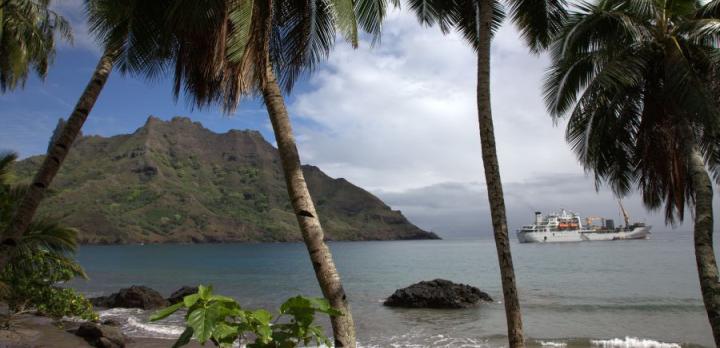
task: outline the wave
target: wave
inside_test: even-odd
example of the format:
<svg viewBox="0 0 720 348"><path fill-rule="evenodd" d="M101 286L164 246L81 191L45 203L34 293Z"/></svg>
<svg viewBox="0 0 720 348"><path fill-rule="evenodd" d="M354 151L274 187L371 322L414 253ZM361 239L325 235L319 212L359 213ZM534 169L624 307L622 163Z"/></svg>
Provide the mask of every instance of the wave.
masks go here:
<svg viewBox="0 0 720 348"><path fill-rule="evenodd" d="M141 322L137 317L133 316L129 316L127 320L127 325L131 327L149 334L160 335L167 338L176 338L184 332L185 328L180 326L171 325L153 324L149 324Z"/></svg>
<svg viewBox="0 0 720 348"><path fill-rule="evenodd" d="M633 337L625 337L624 339L618 338L599 340L589 340L593 346L605 348L681 348L681 345L676 343L669 343L652 340Z"/></svg>

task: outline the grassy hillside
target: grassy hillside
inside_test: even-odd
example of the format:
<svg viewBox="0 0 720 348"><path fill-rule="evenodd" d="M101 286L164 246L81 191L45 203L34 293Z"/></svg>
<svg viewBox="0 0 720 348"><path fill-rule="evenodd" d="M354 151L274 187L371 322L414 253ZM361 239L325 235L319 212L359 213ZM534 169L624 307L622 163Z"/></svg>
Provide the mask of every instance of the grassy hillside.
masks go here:
<svg viewBox="0 0 720 348"><path fill-rule="evenodd" d="M80 228L83 243L271 241L295 241L300 239L297 223L289 203L277 150L256 131L232 131L222 134L212 132L186 118L177 117L167 122L150 116L145 125L131 134L111 137L87 136L77 140L41 208L40 213L62 218L66 224ZM438 238L413 225L398 211L393 211L378 198L343 179L331 179L317 167L305 166L304 171L328 238L332 240L377 240ZM19 162L15 168L18 181L29 181L43 157L37 156Z"/></svg>

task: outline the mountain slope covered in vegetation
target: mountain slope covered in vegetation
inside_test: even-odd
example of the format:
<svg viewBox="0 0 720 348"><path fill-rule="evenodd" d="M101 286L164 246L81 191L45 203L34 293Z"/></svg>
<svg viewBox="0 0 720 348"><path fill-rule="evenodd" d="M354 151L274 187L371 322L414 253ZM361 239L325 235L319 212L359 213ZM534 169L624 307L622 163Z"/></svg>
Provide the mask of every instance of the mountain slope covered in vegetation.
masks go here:
<svg viewBox="0 0 720 348"><path fill-rule="evenodd" d="M78 140L41 207L41 214L62 218L65 224L80 228L80 240L85 243L193 242L230 242L249 241L268 242L301 240L296 219L290 206L277 150L256 131L230 131L219 135L186 118L178 117L166 122L151 116L143 127L130 134L110 137L86 136ZM343 179L332 179L315 166L303 166L305 175L329 240L366 240L433 239L438 237L413 225L398 211L394 211L375 196ZM28 181L40 164L43 156L34 156L17 163L15 170L18 181Z"/></svg>

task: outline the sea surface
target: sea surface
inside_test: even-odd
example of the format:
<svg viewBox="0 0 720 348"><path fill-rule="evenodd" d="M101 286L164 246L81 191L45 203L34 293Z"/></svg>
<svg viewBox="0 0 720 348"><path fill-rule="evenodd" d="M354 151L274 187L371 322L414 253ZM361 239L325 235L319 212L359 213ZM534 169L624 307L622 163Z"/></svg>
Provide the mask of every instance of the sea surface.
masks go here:
<svg viewBox="0 0 720 348"><path fill-rule="evenodd" d="M526 335L532 347L710 347L714 343L701 300L690 232L665 232L653 234L649 240L573 243L561 244L518 244L513 236L512 249ZM350 300L361 347L506 347L506 328L499 273L494 243L491 239L461 240L376 242L331 242L330 246ZM84 246L77 257L90 275L90 281L74 281L71 286L91 296L105 295L131 285L147 285L166 295L184 285L213 284L215 292L235 297L246 308L277 308L284 299L296 295L321 296L304 244L243 244ZM441 278L477 286L496 300L473 309L451 310L397 309L382 306L382 301L397 289L419 281ZM150 312L128 309L112 309L101 313L102 317L119 319L128 335L140 337L172 337L182 332L179 315L157 323L147 323Z"/></svg>

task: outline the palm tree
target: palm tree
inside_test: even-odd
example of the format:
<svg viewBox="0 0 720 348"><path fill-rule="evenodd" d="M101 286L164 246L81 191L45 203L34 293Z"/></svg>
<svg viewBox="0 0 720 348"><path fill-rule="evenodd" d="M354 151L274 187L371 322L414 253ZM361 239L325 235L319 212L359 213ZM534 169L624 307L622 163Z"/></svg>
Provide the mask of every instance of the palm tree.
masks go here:
<svg viewBox="0 0 720 348"><path fill-rule="evenodd" d="M159 38L156 34L162 24L155 19L162 17L158 11L163 10L161 1L144 2L135 0L126 0L113 2L113 6L101 6L97 1L88 0L87 10L93 20L91 24L95 30L98 25L98 14L107 15L109 11L116 20L112 38L102 38L113 44L106 45L103 53L87 85L64 126L54 135L45 157L24 196L15 210L14 215L9 223L9 228L4 231L0 245L0 271L5 267L14 248L15 249L30 225L44 194L59 170L100 94L117 60L122 60L121 69L124 71L128 69L128 65L143 65L151 69L159 58L148 56L153 52L148 49L154 46ZM47 4L47 0L41 3Z"/></svg>
<svg viewBox="0 0 720 348"><path fill-rule="evenodd" d="M490 94L490 47L493 34L501 25L505 17L505 9L499 0L409 0L411 8L416 14L421 23L428 25L438 25L445 34L454 29L461 33L477 53L477 94L479 129L483 162L493 229L499 261L507 321L510 347L524 347L524 340L521 315L511 254L503 192L495 141ZM511 18L519 27L531 50L537 53L546 47L566 16L564 0L508 0Z"/></svg>
<svg viewBox="0 0 720 348"><path fill-rule="evenodd" d="M12 91L19 86L23 86L32 67L40 77L44 79L55 52L55 35L59 34L62 39L72 42L72 35L69 23L64 18L48 8L51 0L5 0L0 3L0 92Z"/></svg>
<svg viewBox="0 0 720 348"><path fill-rule="evenodd" d="M305 181L282 90L289 92L299 77L312 69L328 55L334 43L337 30L356 48L359 40L359 31L364 30L378 39L388 0L331 0L297 1L252 0L242 1L210 0L174 1L165 12L163 19L164 27L155 43L155 57L166 57L164 61L148 65L149 60L123 59L128 70L152 77L169 70L174 72L174 91L176 98L183 94L188 97L199 107L220 103L227 114L233 113L242 97L260 94L267 108L276 139L289 196L318 281L323 294L334 308L338 309L344 314L331 318L336 347L356 347L356 340L353 320L348 301L330 251L324 241L324 231ZM115 15L115 11L106 11L93 17L94 28L105 41L106 46L118 46L112 42L123 35L115 34L116 21L123 22L123 18ZM97 1L98 7L112 9L115 1Z"/></svg>
<svg viewBox="0 0 720 348"><path fill-rule="evenodd" d="M713 246L712 182L708 171L720 182L720 119L717 81L720 77L720 0L705 3L693 0L602 0L582 4L570 16L552 46L552 67L547 75L545 91L548 108L553 116L569 118L565 136L587 171L593 171L597 186L607 182L618 196L625 195L635 187L641 191L644 204L651 209L665 208L666 224L683 220L685 205L694 209L694 239L696 259L703 299L716 343L720 347L720 286Z"/></svg>

